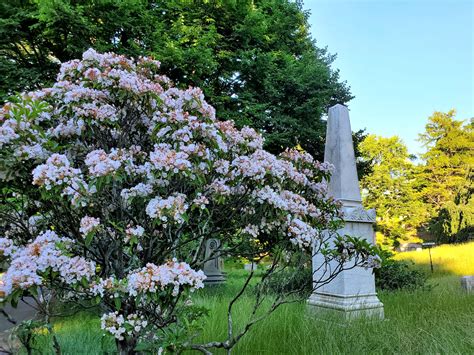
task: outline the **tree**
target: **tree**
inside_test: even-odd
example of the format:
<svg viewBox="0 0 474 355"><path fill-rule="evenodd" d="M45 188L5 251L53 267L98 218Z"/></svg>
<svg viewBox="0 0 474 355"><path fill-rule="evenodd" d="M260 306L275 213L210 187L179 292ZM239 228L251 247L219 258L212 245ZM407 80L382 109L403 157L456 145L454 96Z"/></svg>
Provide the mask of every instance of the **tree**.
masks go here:
<svg viewBox="0 0 474 355"><path fill-rule="evenodd" d="M459 220L459 216L463 214L462 210L469 211L470 201L469 172L474 165L474 121L467 123L455 119L455 110L446 113L436 112L430 117L424 133L420 135L420 141L427 147L427 152L422 156L424 163L421 176L423 186L422 195L424 200L430 207L430 214L433 219L429 226L429 230L441 241L451 239L460 226L451 225L454 221ZM441 228L441 224L446 226Z"/></svg>
<svg viewBox="0 0 474 355"><path fill-rule="evenodd" d="M372 168L371 161L363 157L361 151L361 144L368 135L365 129L360 130L352 133L353 147L356 159L357 172L359 180L360 180L365 176L370 173Z"/></svg>
<svg viewBox="0 0 474 355"><path fill-rule="evenodd" d="M417 166L413 163L405 145L397 136L387 138L374 135L368 135L359 146L363 159L370 164L371 171L360 180L363 193L364 205L369 208L375 208L377 212L377 229L381 234L378 242L389 247L397 246L400 242L415 238L418 227L427 219L426 208L421 199L419 183L417 179Z"/></svg>
<svg viewBox="0 0 474 355"><path fill-rule="evenodd" d="M451 109L448 113L436 112L430 117L424 133L420 135L420 140L428 150L422 157L425 162L423 169L423 176L426 186L423 191L423 195L426 202L433 206L433 210L436 212L448 201L453 200L458 188L464 183L469 168L474 166L474 123L464 124L464 121L455 120L455 111Z"/></svg>
<svg viewBox="0 0 474 355"><path fill-rule="evenodd" d="M464 242L474 237L474 200L473 196L474 190L474 171L470 170L467 174L464 184L459 188L453 201L449 201L439 210L438 215L431 220L430 230L438 242Z"/></svg>
<svg viewBox="0 0 474 355"><path fill-rule="evenodd" d="M318 48L309 34L308 13L303 11L301 3L287 0L199 1L119 0L42 0L36 1L15 0L0 3L0 101L16 91L30 90L53 81L59 63L79 57L89 46L101 51L112 51L136 57L140 55L154 55L161 60L163 69L178 87L200 86L208 100L216 108L219 119L233 119L239 127L247 125L260 130L266 138L265 147L273 153L279 153L298 144L318 158L322 159L325 130L321 117L332 104L348 102L352 97L346 84L340 81L338 72L331 68L334 57L324 49Z"/></svg>
<svg viewBox="0 0 474 355"><path fill-rule="evenodd" d="M232 121L217 121L213 107L206 102L200 88L176 89L167 77L158 74L159 62L143 57L133 60L110 53L101 54L89 49L81 59L63 63L54 86L19 97L0 110L0 161L2 165L0 220L6 237L0 238L0 256L11 262L0 286L6 301L14 303L23 295L31 295L49 318L50 311L39 293L46 288L56 299L82 305L97 304L103 312L100 325L106 334L114 337L119 353L196 350L223 349L230 351L254 324L286 302L294 291L278 295L266 304L262 290L266 281L289 267L303 267L297 263L301 254L322 253L326 260L319 267L326 271L320 279L314 280L313 290L330 281L341 271L357 266L373 267L380 261L367 241L347 236L336 236L334 244L329 244L325 229L335 234L340 225L338 204L325 193L332 165L315 161L308 153L288 149L278 157L262 149L263 137L249 127L237 129ZM258 279L252 271L235 298L229 302L226 339L205 343L195 343L196 324L207 311L188 302L192 291L203 287L204 273L199 270L206 261L222 255L241 256L256 260L268 255L272 262ZM254 302L248 321L240 328L233 323L233 306L252 282ZM203 247L207 238L220 238L221 246L206 259ZM59 343L55 341L56 353L60 353Z"/></svg>

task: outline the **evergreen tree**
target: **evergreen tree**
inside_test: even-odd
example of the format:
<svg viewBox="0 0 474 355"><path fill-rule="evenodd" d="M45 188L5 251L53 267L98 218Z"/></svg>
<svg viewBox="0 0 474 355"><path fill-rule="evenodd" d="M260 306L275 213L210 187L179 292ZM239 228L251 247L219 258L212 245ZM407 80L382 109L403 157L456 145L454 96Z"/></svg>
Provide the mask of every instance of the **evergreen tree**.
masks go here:
<svg viewBox="0 0 474 355"><path fill-rule="evenodd" d="M423 168L422 179L424 186L422 193L425 201L430 205L432 218L428 226L429 232L440 242L451 242L467 240L474 233L474 201L472 197L473 188L474 150L474 121L467 122L455 120L455 110L446 113L436 112L430 117L424 134L420 135L420 139L428 148L423 157L425 161Z"/></svg>
<svg viewBox="0 0 474 355"><path fill-rule="evenodd" d="M463 242L474 238L474 200L473 196L474 190L474 170L470 170L467 175L464 183L459 189L453 201L449 201L440 209L438 215L431 222L430 229L436 239L440 242Z"/></svg>
<svg viewBox="0 0 474 355"><path fill-rule="evenodd" d="M424 184L423 195L424 201L431 206L431 212L434 216L448 201L454 201L456 195L460 187L465 184L467 174L469 169L474 166L474 122L466 123L455 119L455 110L451 110L447 113L439 112L435 112L429 119L424 133L420 135L420 140L428 150L422 157L425 163L423 167L422 179Z"/></svg>

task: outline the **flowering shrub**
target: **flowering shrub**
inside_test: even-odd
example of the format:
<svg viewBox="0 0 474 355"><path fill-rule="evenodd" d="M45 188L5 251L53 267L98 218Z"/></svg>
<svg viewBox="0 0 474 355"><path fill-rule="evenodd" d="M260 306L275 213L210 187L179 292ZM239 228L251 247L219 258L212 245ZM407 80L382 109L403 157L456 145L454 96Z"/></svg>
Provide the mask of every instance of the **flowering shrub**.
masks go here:
<svg viewBox="0 0 474 355"><path fill-rule="evenodd" d="M205 276L200 270L206 261L203 249L207 238L220 238L221 246L212 257L225 254L255 258L270 254L275 266L293 253L310 252L313 245L330 258L360 256L359 264L367 263L372 254L365 243L345 242L342 236L332 250L322 239L320 231L337 229L338 206L327 194L326 181L329 177L332 165L315 161L307 153L289 150L277 157L262 149L262 136L250 128L237 129L232 122L216 120L214 111L198 88L178 89L164 76L158 74L159 62L148 58L133 60L113 54L101 54L89 49L81 59L64 63L53 87L26 94L7 104L0 111L0 144L3 205L1 209L4 237L0 239L0 255L11 262L4 278L5 301L14 301L26 293L34 295L40 287L54 290L56 297L75 302L94 301L105 310L102 320L102 330L116 338L118 350L131 353L138 344L145 343L156 349L167 343L167 328L179 329L189 323L182 320L197 314L187 300L190 292L203 287ZM215 345L192 345L187 337L179 346L198 349L215 346L231 348L239 338L230 329L228 341Z"/></svg>

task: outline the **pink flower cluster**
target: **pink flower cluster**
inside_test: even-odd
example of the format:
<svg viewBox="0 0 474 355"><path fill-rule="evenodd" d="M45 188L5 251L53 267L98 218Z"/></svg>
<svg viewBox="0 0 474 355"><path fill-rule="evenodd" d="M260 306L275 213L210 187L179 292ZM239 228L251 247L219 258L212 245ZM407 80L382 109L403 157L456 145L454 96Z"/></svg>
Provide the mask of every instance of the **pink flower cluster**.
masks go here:
<svg viewBox="0 0 474 355"><path fill-rule="evenodd" d="M20 135L16 133L14 124L12 121L14 120L6 120L0 127L0 148L14 140L20 137Z"/></svg>
<svg viewBox="0 0 474 355"><path fill-rule="evenodd" d="M118 285L118 283L114 276L112 276L105 279L93 280L89 286L89 290L91 294L95 296L99 295L103 297L104 297L106 291L109 292L115 291Z"/></svg>
<svg viewBox="0 0 474 355"><path fill-rule="evenodd" d="M17 249L12 240L11 240L7 238L0 238L0 257L10 257L15 253Z"/></svg>
<svg viewBox="0 0 474 355"><path fill-rule="evenodd" d="M72 197L71 203L76 206L81 205L85 206L87 196L95 192L95 187L91 187L83 180L81 171L72 167L67 157L61 154L52 154L47 160L45 164L38 165L32 172L33 178L33 184L46 188L46 190L50 190L55 186L63 187L62 195L64 195Z"/></svg>
<svg viewBox="0 0 474 355"><path fill-rule="evenodd" d="M145 57L140 58L138 67L133 61L121 56L110 53L101 54L90 48L88 51L84 52L82 61L76 60L71 61L62 65L58 77L58 81L67 80L71 77L75 76L77 71L82 72L84 78L95 84L99 84L110 87L115 87L138 94L149 91L162 92L161 86L149 79L145 81L141 72L142 68L155 66L155 70L159 68L159 62ZM161 79L160 76L155 79Z"/></svg>
<svg viewBox="0 0 474 355"><path fill-rule="evenodd" d="M174 259L160 266L149 263L145 267L140 270L133 272L128 275L128 291L130 295L135 296L140 293L155 293L160 290L164 290L168 286L172 286L172 295L177 296L181 288L185 286L190 287L191 291L198 289L203 287L203 282L206 277L202 271L195 271L185 262L178 262Z"/></svg>
<svg viewBox="0 0 474 355"><path fill-rule="evenodd" d="M312 247L313 243L317 238L318 234L317 230L313 228L309 225L300 219L295 218L290 221L288 228L288 236L290 237L290 241L294 244L298 246L303 249Z"/></svg>
<svg viewBox="0 0 474 355"><path fill-rule="evenodd" d="M84 118L90 117L94 119L99 121L103 121L107 120L114 123L118 119L116 109L112 106L108 104L104 104L98 105L96 101L91 103L85 103L81 105L74 107L74 111L77 117L86 117Z"/></svg>
<svg viewBox="0 0 474 355"><path fill-rule="evenodd" d="M124 326L125 320L123 316L117 312L110 312L112 313L104 314L101 318L101 329L105 330L114 336L117 340L123 340L126 330Z"/></svg>
<svg viewBox="0 0 474 355"><path fill-rule="evenodd" d="M162 171L175 173L188 170L192 167L191 163L188 159L189 155L184 152L178 152L174 150L167 144L160 144L155 146L155 150L150 153L150 160L153 164L154 168Z"/></svg>
<svg viewBox="0 0 474 355"><path fill-rule="evenodd" d="M60 237L53 231L47 231L42 233L32 242L23 248L19 248L12 256L11 264L3 277L2 291L8 296L14 289L27 289L34 286L42 285L44 280L49 275L41 276L49 269L59 273L60 280L67 284L73 284L79 282L83 279L88 280L95 275L95 264L79 256L71 257L64 254L58 244L67 244L73 242L69 239Z"/></svg>
<svg viewBox="0 0 474 355"><path fill-rule="evenodd" d="M183 215L185 214L189 206L186 202L186 195L177 193L167 198L162 198L158 197L151 199L146 208L146 212L148 216L154 219L159 219L166 224L170 218L181 225L184 221Z"/></svg>
<svg viewBox="0 0 474 355"><path fill-rule="evenodd" d="M32 159L37 160L35 159L41 160L45 159L51 154L39 143L33 143L35 144L27 145L22 145L17 148L13 154L21 159Z"/></svg>
<svg viewBox="0 0 474 355"><path fill-rule="evenodd" d="M267 203L275 208L283 210L295 215L303 216L304 214L314 218L318 218L321 216L321 212L317 209L315 205L309 202L302 196L287 190L277 191L268 186L266 186L254 192L254 197L258 203Z"/></svg>
<svg viewBox="0 0 474 355"><path fill-rule="evenodd" d="M138 225L133 227L129 225L125 231L126 235L125 238L125 242L129 242L130 241L132 237L140 237L144 235L145 230L142 226Z"/></svg>
<svg viewBox="0 0 474 355"><path fill-rule="evenodd" d="M126 201L138 196L139 197L145 197L150 195L153 191L153 185L151 184L140 183L135 186L131 188L127 189L123 189L121 192L121 197Z"/></svg>
<svg viewBox="0 0 474 355"><path fill-rule="evenodd" d="M224 133L228 142L229 149L237 152L244 151L250 151L262 149L264 140L262 136L257 132L253 129L249 127L243 127L241 130L237 129L232 121L221 121L216 123L216 125L220 131Z"/></svg>
<svg viewBox="0 0 474 355"><path fill-rule="evenodd" d="M268 175L281 181L290 180L298 184L305 186L309 183L309 181L306 175L300 172L288 161L281 159L279 159L274 155L260 149L249 155L239 156L232 161L232 170L231 177L234 178L241 176L251 178L257 181L264 179Z"/></svg>
<svg viewBox="0 0 474 355"><path fill-rule="evenodd" d="M280 154L281 157L293 162L298 166L303 167L302 171L312 177L314 175L309 167L314 168L322 172L326 173L330 173L334 171L334 165L328 162L321 163L317 161L309 154L305 152L299 151L295 149L288 149Z"/></svg>
<svg viewBox="0 0 474 355"><path fill-rule="evenodd" d="M58 125L49 129L48 132L52 137L64 137L79 136L84 131L85 127L85 123L83 119L72 118L59 123Z"/></svg>
<svg viewBox="0 0 474 355"><path fill-rule="evenodd" d="M296 164L314 164L315 162L314 158L308 153L294 149L287 149L279 155L282 157L288 159L288 160L293 162Z"/></svg>
<svg viewBox="0 0 474 355"><path fill-rule="evenodd" d="M248 225L243 228L242 233L252 236L253 238L257 238L260 233L259 227L255 225Z"/></svg>
<svg viewBox="0 0 474 355"><path fill-rule="evenodd" d="M44 186L49 191L53 186L70 185L74 179L76 179L81 173L79 169L74 169L65 155L58 154L54 154L46 160L46 164L38 165L33 171L33 184L40 186Z"/></svg>
<svg viewBox="0 0 474 355"><path fill-rule="evenodd" d="M206 196L201 193L198 193L196 197L193 201L193 205L194 205L204 210L209 203L209 199Z"/></svg>
<svg viewBox="0 0 474 355"><path fill-rule="evenodd" d="M121 167L123 161L128 158L127 154L121 149L112 149L108 155L104 150L100 149L99 150L95 150L87 154L85 161L87 167L90 175L96 177L104 176L110 174L112 174Z"/></svg>
<svg viewBox="0 0 474 355"><path fill-rule="evenodd" d="M100 224L100 220L101 219L88 216L86 216L81 219L80 224L80 228L79 230L82 235L85 236L95 231L99 228Z"/></svg>
<svg viewBox="0 0 474 355"><path fill-rule="evenodd" d="M228 180L224 178L217 178L211 182L207 188L215 194L223 196L227 196L232 194L236 192L236 190L232 188L232 187L228 185Z"/></svg>

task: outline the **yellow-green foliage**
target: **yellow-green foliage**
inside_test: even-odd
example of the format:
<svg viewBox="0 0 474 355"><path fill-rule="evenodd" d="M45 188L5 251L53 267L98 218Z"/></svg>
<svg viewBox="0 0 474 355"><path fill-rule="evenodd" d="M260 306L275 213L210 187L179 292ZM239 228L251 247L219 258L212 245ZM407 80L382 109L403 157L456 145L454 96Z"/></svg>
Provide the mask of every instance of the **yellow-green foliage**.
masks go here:
<svg viewBox="0 0 474 355"><path fill-rule="evenodd" d="M431 252L435 273L439 274L450 273L457 275L474 275L474 242L452 245L442 245L431 249ZM415 251L399 253L394 257L398 260L411 260L421 268L428 272L430 268L429 253L428 249L424 249L421 251Z"/></svg>

